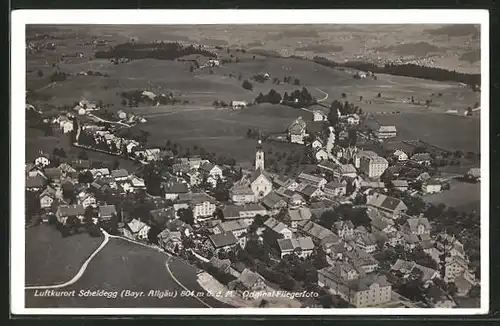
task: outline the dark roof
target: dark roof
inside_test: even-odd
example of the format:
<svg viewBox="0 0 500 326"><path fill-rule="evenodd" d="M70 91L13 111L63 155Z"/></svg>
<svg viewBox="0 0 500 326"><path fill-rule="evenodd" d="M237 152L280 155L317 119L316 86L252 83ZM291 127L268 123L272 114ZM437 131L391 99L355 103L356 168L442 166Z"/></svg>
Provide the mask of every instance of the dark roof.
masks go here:
<svg viewBox="0 0 500 326"><path fill-rule="evenodd" d="M421 161L430 160L431 158L430 154L428 153L417 153L413 155L412 154L411 159L417 161Z"/></svg>
<svg viewBox="0 0 500 326"><path fill-rule="evenodd" d="M26 188L41 188L45 186L47 181L41 175L37 175L34 177L27 177L26 180Z"/></svg>
<svg viewBox="0 0 500 326"><path fill-rule="evenodd" d="M183 193L179 194L179 196L178 200L181 202L189 202L196 205L207 201L214 203L217 201L214 198L203 192L198 192L200 193Z"/></svg>
<svg viewBox="0 0 500 326"><path fill-rule="evenodd" d="M217 248L233 245L237 243L238 241L232 232L225 232L218 234L210 235L209 238L213 245Z"/></svg>
<svg viewBox="0 0 500 326"><path fill-rule="evenodd" d="M165 193L175 194L186 193L189 191L187 184L183 183L179 183L175 182L177 183L164 183L164 187Z"/></svg>
<svg viewBox="0 0 500 326"><path fill-rule="evenodd" d="M266 171L259 169L257 169L257 170L253 172L250 178L250 183L253 183L258 177L262 175L270 182L271 182L272 178L271 179L269 175Z"/></svg>
<svg viewBox="0 0 500 326"><path fill-rule="evenodd" d="M214 165L213 164L209 162L206 162L200 165L200 170L202 170L206 172L209 172L216 166Z"/></svg>
<svg viewBox="0 0 500 326"><path fill-rule="evenodd" d="M81 205L72 205L66 206L68 205L62 205L64 206L59 206L57 210L60 216L74 216L83 215L85 212L85 210L83 206Z"/></svg>
<svg viewBox="0 0 500 326"><path fill-rule="evenodd" d="M72 165L74 169L80 170L83 169L89 169L91 165L89 160L75 160Z"/></svg>
<svg viewBox="0 0 500 326"><path fill-rule="evenodd" d="M263 205L268 208L274 208L276 204L277 204L281 201L285 202L283 201L285 200L276 193L277 192L271 191L269 194L264 197L261 201L262 205Z"/></svg>
<svg viewBox="0 0 500 326"><path fill-rule="evenodd" d="M382 203L382 207L392 210L395 210L397 207L401 202L402 201L398 199L393 197L388 196Z"/></svg>
<svg viewBox="0 0 500 326"><path fill-rule="evenodd" d="M105 205L103 206L99 206L99 215L102 216L111 216L114 214L116 214L116 209L115 205Z"/></svg>
<svg viewBox="0 0 500 326"><path fill-rule="evenodd" d="M44 170L44 174L48 177L46 178L53 179L60 178L62 174L62 170L58 168L47 168Z"/></svg>
<svg viewBox="0 0 500 326"><path fill-rule="evenodd" d="M128 177L129 174L127 170L123 169L120 169L116 170L112 170L111 172L111 176L115 178L122 177Z"/></svg>

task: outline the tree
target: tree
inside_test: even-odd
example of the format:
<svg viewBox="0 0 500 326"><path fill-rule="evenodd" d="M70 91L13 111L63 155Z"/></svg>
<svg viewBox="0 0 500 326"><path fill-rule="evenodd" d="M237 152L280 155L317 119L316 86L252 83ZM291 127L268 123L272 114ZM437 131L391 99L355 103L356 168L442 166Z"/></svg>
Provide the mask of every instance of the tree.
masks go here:
<svg viewBox="0 0 500 326"><path fill-rule="evenodd" d="M354 129L349 129L348 132L348 142L349 146L356 146L357 140L357 131Z"/></svg>
<svg viewBox="0 0 500 326"><path fill-rule="evenodd" d="M90 171L86 171L84 172L79 174L78 177L78 182L81 183L92 183L93 181L93 176L91 172Z"/></svg>
<svg viewBox="0 0 500 326"><path fill-rule="evenodd" d="M190 66L189 71L192 73L194 71L194 67L192 66Z"/></svg>
<svg viewBox="0 0 500 326"><path fill-rule="evenodd" d="M88 160L88 156L86 151L82 150L81 150L78 155L78 158L82 160Z"/></svg>
<svg viewBox="0 0 500 326"><path fill-rule="evenodd" d="M37 75L40 79L41 78L45 75L44 74L42 70L38 70Z"/></svg>
<svg viewBox="0 0 500 326"><path fill-rule="evenodd" d="M242 85L243 88L247 90L252 91L253 89L253 85L247 80L245 80Z"/></svg>
<svg viewBox="0 0 500 326"><path fill-rule="evenodd" d="M300 80L296 78L294 80L294 85L300 85Z"/></svg>
<svg viewBox="0 0 500 326"><path fill-rule="evenodd" d="M381 93L378 93L377 96L377 98L381 98L382 94L381 96Z"/></svg>
<svg viewBox="0 0 500 326"><path fill-rule="evenodd" d="M161 232L162 230L157 226L153 224L150 228L147 235L149 243L154 244L158 244L158 236Z"/></svg>
<svg viewBox="0 0 500 326"><path fill-rule="evenodd" d="M190 225L193 225L194 223L194 218L193 213L191 209L179 209L178 212L179 219L184 222Z"/></svg>
<svg viewBox="0 0 500 326"><path fill-rule="evenodd" d="M330 229L332 228L334 223L338 220L338 215L332 210L327 210L321 214L318 224L319 224L328 229Z"/></svg>

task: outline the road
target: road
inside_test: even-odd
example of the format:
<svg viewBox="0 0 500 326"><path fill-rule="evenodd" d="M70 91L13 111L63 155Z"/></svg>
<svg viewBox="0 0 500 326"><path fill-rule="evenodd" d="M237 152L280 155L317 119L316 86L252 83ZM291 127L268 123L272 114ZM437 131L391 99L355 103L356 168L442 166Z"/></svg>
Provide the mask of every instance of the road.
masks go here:
<svg viewBox="0 0 500 326"><path fill-rule="evenodd" d="M184 308L231 307L211 297L181 297L181 291L206 292L197 282L196 268L179 259L164 252L158 247L154 247L119 236L111 235L104 231L105 241L88 259L74 278L64 284L32 287L27 287L25 293L26 307L31 308L63 307L84 308ZM75 291L76 295L68 297L57 297L35 296L36 291L40 293L47 289L57 289L57 291ZM103 291L118 293L116 297L111 299L104 296L94 296L86 297L80 295L81 291ZM151 293L157 290L177 292L177 296L161 298ZM123 290L128 290L143 293L138 297L128 297L121 294Z"/></svg>
<svg viewBox="0 0 500 326"><path fill-rule="evenodd" d="M120 122L111 121L107 120L104 119L94 115L90 113L89 112L88 116L92 117L98 120L98 121L107 123L121 125L125 127L131 127L130 125Z"/></svg>
<svg viewBox="0 0 500 326"><path fill-rule="evenodd" d="M329 96L329 94L318 88L315 89L317 90L325 95L326 96L322 99L317 100L318 103L323 102L327 100Z"/></svg>

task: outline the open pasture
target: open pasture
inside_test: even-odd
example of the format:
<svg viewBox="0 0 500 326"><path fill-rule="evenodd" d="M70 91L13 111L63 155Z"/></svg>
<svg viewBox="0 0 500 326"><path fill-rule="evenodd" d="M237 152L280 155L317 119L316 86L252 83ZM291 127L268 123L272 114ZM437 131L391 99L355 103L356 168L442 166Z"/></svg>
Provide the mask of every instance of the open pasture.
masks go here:
<svg viewBox="0 0 500 326"><path fill-rule="evenodd" d="M398 131L398 135L396 139L405 140L409 140L420 139L427 142L444 148L450 150L461 150L465 152L471 151L476 153L480 151L480 123L479 119L468 117L450 115L437 113L407 113L403 114L395 114L379 115L375 116L376 120L382 125L395 125Z"/></svg>
<svg viewBox="0 0 500 326"><path fill-rule="evenodd" d="M479 205L481 196L479 183L471 183L454 180L450 180L450 190L446 190L440 193L434 194L424 195L423 198L426 202L437 204L442 203L448 206L454 207L459 210L468 211L474 210L479 213Z"/></svg>

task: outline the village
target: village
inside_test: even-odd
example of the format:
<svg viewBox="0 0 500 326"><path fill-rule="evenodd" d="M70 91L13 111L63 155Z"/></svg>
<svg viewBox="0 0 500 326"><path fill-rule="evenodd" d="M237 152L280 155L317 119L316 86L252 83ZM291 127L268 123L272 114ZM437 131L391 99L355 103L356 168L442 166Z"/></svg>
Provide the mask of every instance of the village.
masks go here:
<svg viewBox="0 0 500 326"><path fill-rule="evenodd" d="M126 132L130 127L147 122L145 118L122 110L103 115L99 106L82 100L75 107L42 122L62 137L68 138L73 146L83 149L79 159L67 160L62 150L40 154L34 161L26 163L27 227L39 223L51 225L67 237L83 231L98 237L103 232L142 243L183 259L199 268L199 282L206 291L235 291L240 299L231 299L228 304L244 306L256 296L247 292L286 291L310 291L318 294L313 298L297 298L301 307L458 307L456 297L478 297L480 281L460 234L449 231L442 217L449 212L443 206L422 202L422 196L450 191L449 180L432 169L442 157L424 146L417 146L412 153L398 148L383 157L373 148L397 136L397 126L379 124L356 107L336 101L329 107L318 103L297 110L297 116L279 138L257 133L255 140L255 159L252 167L218 162L212 155L179 153L173 146L151 147L147 145L147 134ZM315 167L289 174L271 169L266 162L265 143L278 141L304 147ZM108 166L91 161L85 154L85 150L95 151L134 161L135 170L125 169L118 163ZM462 176L463 182L480 183L479 168L472 168ZM244 101L231 101L226 110L245 110L250 104ZM325 124L323 130L310 132L306 119ZM34 106L27 103L25 111L38 115ZM140 95L154 100L155 94L145 91ZM267 299L259 300L261 306L267 306ZM209 65L220 64L212 60Z"/></svg>

